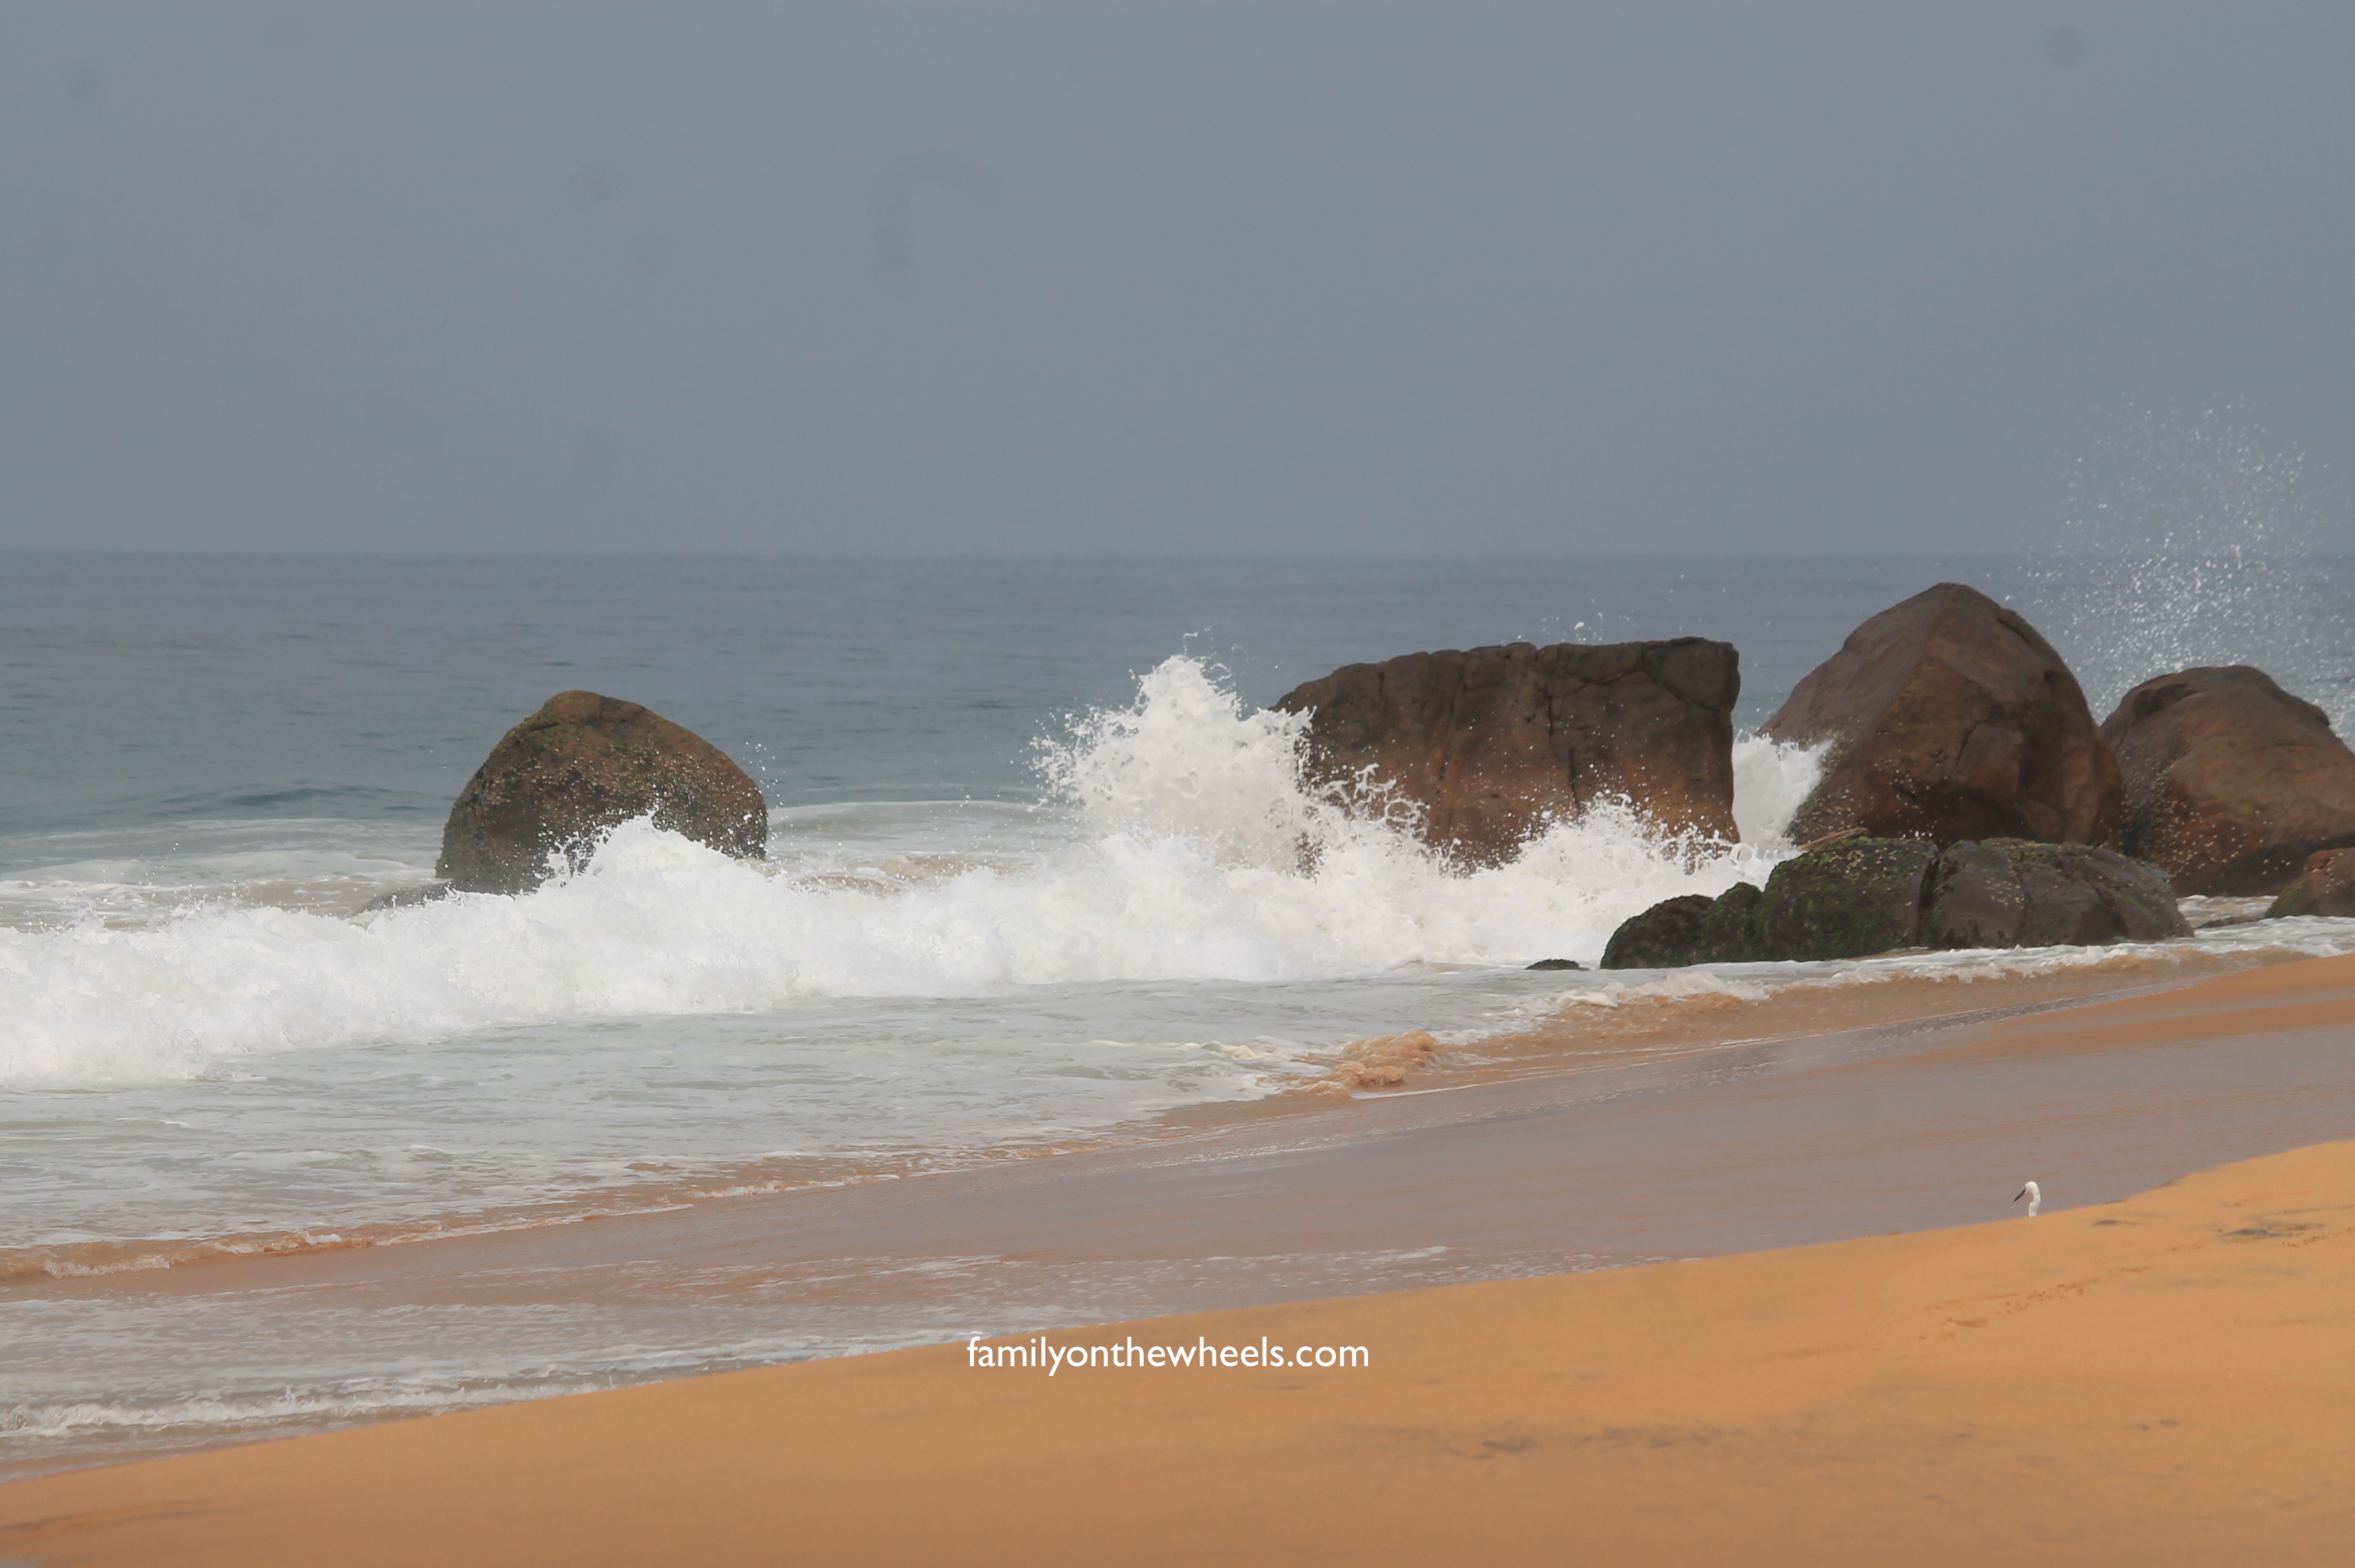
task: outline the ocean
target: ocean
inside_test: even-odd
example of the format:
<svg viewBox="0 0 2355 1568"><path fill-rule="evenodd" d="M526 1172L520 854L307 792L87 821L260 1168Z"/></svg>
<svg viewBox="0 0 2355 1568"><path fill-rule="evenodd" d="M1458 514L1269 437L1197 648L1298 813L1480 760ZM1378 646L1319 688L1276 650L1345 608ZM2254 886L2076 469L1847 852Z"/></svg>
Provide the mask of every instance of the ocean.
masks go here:
<svg viewBox="0 0 2355 1568"><path fill-rule="evenodd" d="M1590 972L1615 924L1661 898L1764 877L1816 763L1747 734L1863 618L1940 580L1966 581L2022 610L2075 667L2099 717L2136 680L2195 663L2254 662L2345 723L2355 712L2355 560L2228 553L2186 561L2059 552L2023 557L1401 559L399 558L0 555L0 1472L114 1441L131 1451L1010 1327L734 1304L687 1316L529 1305L398 1321L291 1301L71 1298L14 1286L166 1269L210 1255L409 1241L938 1170L1132 1138L1309 1091L1353 1041L1417 1030L1464 1054L1565 1004L1660 980ZM1625 812L1560 826L1508 865L1462 874L1393 830L1341 817L1298 778L1297 726L1263 710L1283 691L1341 665L1429 648L1689 635L1724 638L1742 652L1737 846L1659 841ZM772 807L768 865L741 865L639 823L617 830L585 870L533 893L357 913L375 895L430 878L449 803L498 736L555 692L581 687L643 703L729 752L761 783ZM2355 951L2355 921L2209 928L2199 941ZM1870 972L1871 965L1756 965L1678 984L1760 987ZM2019 955L1941 955L1873 965L2016 963ZM1589 972L1529 972L1540 958L1578 959Z"/></svg>

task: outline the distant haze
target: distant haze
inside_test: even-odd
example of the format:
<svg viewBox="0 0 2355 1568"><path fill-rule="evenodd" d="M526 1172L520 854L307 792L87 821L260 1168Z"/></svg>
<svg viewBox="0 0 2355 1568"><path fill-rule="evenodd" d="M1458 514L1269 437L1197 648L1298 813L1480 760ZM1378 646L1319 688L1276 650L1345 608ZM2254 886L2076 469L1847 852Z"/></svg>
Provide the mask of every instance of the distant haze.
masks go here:
<svg viewBox="0 0 2355 1568"><path fill-rule="evenodd" d="M0 547L417 551L1933 551L2019 549L2051 534L2086 452L2114 472L2136 430L2217 417L2283 460L2339 544L2341 482L2355 453L2355 5L994 5L218 4L14 4L0 21Z"/></svg>

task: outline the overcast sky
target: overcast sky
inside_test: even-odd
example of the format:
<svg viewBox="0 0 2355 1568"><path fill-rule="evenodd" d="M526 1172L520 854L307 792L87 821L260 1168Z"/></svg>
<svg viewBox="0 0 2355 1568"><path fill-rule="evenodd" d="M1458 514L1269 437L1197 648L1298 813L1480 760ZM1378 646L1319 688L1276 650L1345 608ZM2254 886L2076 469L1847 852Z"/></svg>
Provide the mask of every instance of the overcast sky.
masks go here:
<svg viewBox="0 0 2355 1568"><path fill-rule="evenodd" d="M0 9L0 545L430 550L1939 550L2023 545L2051 525L2076 455L2142 421L2227 407L2327 488L2355 464L2355 5L1005 5L167 4L82 3Z"/></svg>

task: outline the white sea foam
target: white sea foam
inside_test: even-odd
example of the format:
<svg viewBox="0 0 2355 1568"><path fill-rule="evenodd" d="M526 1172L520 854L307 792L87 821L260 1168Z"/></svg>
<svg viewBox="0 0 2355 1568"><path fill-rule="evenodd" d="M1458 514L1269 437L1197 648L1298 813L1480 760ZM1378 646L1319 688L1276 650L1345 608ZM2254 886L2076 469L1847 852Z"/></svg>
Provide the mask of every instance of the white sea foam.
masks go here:
<svg viewBox="0 0 2355 1568"><path fill-rule="evenodd" d="M1743 733L1736 736L1732 755L1734 779L1733 813L1740 839L1753 845L1777 846L1806 799L1821 777L1828 742L1813 747L1788 745L1767 737Z"/></svg>
<svg viewBox="0 0 2355 1568"><path fill-rule="evenodd" d="M855 879L827 859L748 866L640 822L616 828L585 869L522 897L464 896L351 920L279 907L201 907L129 931L89 918L68 929L0 931L0 1081L116 1082L219 1074L243 1058L308 1049L415 1041L496 1028L636 1016L761 1011L798 997L975 997L1016 987L1129 981L1284 981L1376 974L1408 965L1518 965L1536 955L1594 958L1617 923L1662 898L1758 879L1786 848L1771 838L1810 778L1811 760L1745 738L1736 811L1759 844L1663 838L1627 806L1605 805L1550 829L1508 865L1462 874L1423 847L1371 780L1346 797L1305 782L1299 718L1249 710L1198 661L1175 657L1145 676L1133 706L1080 719L1067 741L1046 748L1040 769L1071 827L1065 842L1009 863Z"/></svg>
<svg viewBox="0 0 2355 1568"><path fill-rule="evenodd" d="M393 1384L341 1392L283 1390L244 1395L228 1394L147 1403L94 1401L0 1406L0 1439L54 1438L86 1434L145 1433L209 1435L300 1423L309 1426L514 1403L519 1400L595 1391L613 1385L612 1379L539 1381Z"/></svg>

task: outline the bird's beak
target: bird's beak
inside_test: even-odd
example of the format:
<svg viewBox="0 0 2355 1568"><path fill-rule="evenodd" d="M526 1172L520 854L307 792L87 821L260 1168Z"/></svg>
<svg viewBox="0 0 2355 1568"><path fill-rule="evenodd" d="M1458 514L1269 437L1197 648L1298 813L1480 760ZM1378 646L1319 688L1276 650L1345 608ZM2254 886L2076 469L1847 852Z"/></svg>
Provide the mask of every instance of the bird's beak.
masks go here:
<svg viewBox="0 0 2355 1568"><path fill-rule="evenodd" d="M2020 1192L2017 1194L2013 1201L2018 1201L2026 1197L2026 1189L2024 1187Z"/></svg>

